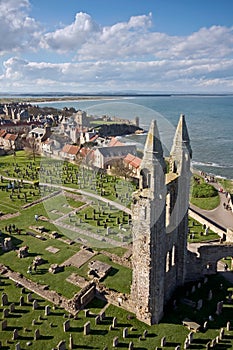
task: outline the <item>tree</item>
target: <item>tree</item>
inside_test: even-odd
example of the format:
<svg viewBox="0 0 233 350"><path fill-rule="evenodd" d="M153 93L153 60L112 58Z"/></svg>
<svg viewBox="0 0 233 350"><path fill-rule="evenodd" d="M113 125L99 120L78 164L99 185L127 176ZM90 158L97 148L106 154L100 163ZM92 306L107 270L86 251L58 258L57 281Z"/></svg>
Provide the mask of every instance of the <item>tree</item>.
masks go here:
<svg viewBox="0 0 233 350"><path fill-rule="evenodd" d="M130 178L133 177L133 171L124 163L123 159L116 159L112 164L111 172L113 176L114 175L121 177L124 177L125 180Z"/></svg>
<svg viewBox="0 0 233 350"><path fill-rule="evenodd" d="M33 158L34 163L35 162L36 156L40 156L41 153L40 152L38 144L35 138L33 137L28 137L23 140L23 145L24 149L27 154L29 158Z"/></svg>

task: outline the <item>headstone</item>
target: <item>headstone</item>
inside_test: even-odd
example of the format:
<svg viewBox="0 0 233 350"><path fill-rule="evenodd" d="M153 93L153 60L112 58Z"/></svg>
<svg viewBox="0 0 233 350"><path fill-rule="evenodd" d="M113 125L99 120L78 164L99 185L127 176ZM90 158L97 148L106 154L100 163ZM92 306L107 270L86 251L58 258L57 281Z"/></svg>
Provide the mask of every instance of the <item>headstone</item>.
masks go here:
<svg viewBox="0 0 233 350"><path fill-rule="evenodd" d="M91 331L90 326L90 321L89 321L85 323L84 326L84 335L86 335L90 334L90 329Z"/></svg>
<svg viewBox="0 0 233 350"><path fill-rule="evenodd" d="M38 340L40 337L40 333L39 329L36 329L34 333L34 340Z"/></svg>
<svg viewBox="0 0 233 350"><path fill-rule="evenodd" d="M220 343L220 337L218 336L216 336L215 340L216 338L216 344Z"/></svg>
<svg viewBox="0 0 233 350"><path fill-rule="evenodd" d="M160 346L161 344L161 347L164 347L166 344L166 337L162 337L161 342Z"/></svg>
<svg viewBox="0 0 233 350"><path fill-rule="evenodd" d="M3 309L3 319L8 317L9 315L9 309Z"/></svg>
<svg viewBox="0 0 233 350"><path fill-rule="evenodd" d="M132 341L129 343L129 345L128 350L133 350L134 349L134 345Z"/></svg>
<svg viewBox="0 0 233 350"><path fill-rule="evenodd" d="M19 335L18 334L18 330L16 329L14 329L13 333L12 340L16 340L17 339Z"/></svg>
<svg viewBox="0 0 233 350"><path fill-rule="evenodd" d="M32 326L36 325L36 320L34 318L32 321Z"/></svg>
<svg viewBox="0 0 233 350"><path fill-rule="evenodd" d="M189 341L189 340L187 337L184 342L184 350L188 349L190 344Z"/></svg>
<svg viewBox="0 0 233 350"><path fill-rule="evenodd" d="M176 346L175 350L181 350L180 345L179 345L177 346Z"/></svg>
<svg viewBox="0 0 233 350"><path fill-rule="evenodd" d="M118 337L114 337L113 342L112 346L113 344L113 347L117 347L119 342Z"/></svg>
<svg viewBox="0 0 233 350"><path fill-rule="evenodd" d="M213 295L212 294L212 290L209 290L208 299L210 302L212 299Z"/></svg>
<svg viewBox="0 0 233 350"><path fill-rule="evenodd" d="M85 309L84 311L85 315L85 317L89 317L89 309Z"/></svg>
<svg viewBox="0 0 233 350"><path fill-rule="evenodd" d="M223 301L221 301L217 303L217 307L216 314L219 315L222 313L223 303Z"/></svg>
<svg viewBox="0 0 233 350"><path fill-rule="evenodd" d="M148 333L148 332L149 331L145 330L143 332L143 338L146 338Z"/></svg>
<svg viewBox="0 0 233 350"><path fill-rule="evenodd" d="M188 335L188 339L190 344L191 344L193 340L194 332L190 332Z"/></svg>
<svg viewBox="0 0 233 350"><path fill-rule="evenodd" d="M196 288L194 284L191 291L191 293L194 293L196 290Z"/></svg>
<svg viewBox="0 0 233 350"><path fill-rule="evenodd" d="M205 320L203 327L204 330L207 330L208 326L208 322L206 321Z"/></svg>
<svg viewBox="0 0 233 350"><path fill-rule="evenodd" d="M203 304L203 300L201 299L199 299L197 303L197 310L200 310L202 308Z"/></svg>
<svg viewBox="0 0 233 350"><path fill-rule="evenodd" d="M20 296L19 303L20 306L23 306L24 304L24 297L22 296Z"/></svg>
<svg viewBox="0 0 233 350"><path fill-rule="evenodd" d="M2 331L6 329L7 327L7 320L3 320L1 324L1 329Z"/></svg>
<svg viewBox="0 0 233 350"><path fill-rule="evenodd" d="M95 318L95 325L96 325L100 324L100 317L98 314Z"/></svg>
<svg viewBox="0 0 233 350"><path fill-rule="evenodd" d="M72 334L70 334L69 337L69 349L72 350L74 346L74 344Z"/></svg>
<svg viewBox="0 0 233 350"><path fill-rule="evenodd" d="M117 327L117 318L115 317L114 316L112 324L113 328Z"/></svg>
<svg viewBox="0 0 233 350"><path fill-rule="evenodd" d="M211 342L209 341L206 345L206 349L209 350L211 346Z"/></svg>
<svg viewBox="0 0 233 350"><path fill-rule="evenodd" d="M100 314L100 320L103 321L105 319L106 315L105 316L105 311L102 311Z"/></svg>
<svg viewBox="0 0 233 350"><path fill-rule="evenodd" d="M228 321L226 327L228 332L229 331L231 330L231 325L230 321Z"/></svg>
<svg viewBox="0 0 233 350"><path fill-rule="evenodd" d="M202 288L201 287L201 282L199 282L198 285L198 289Z"/></svg>
<svg viewBox="0 0 233 350"><path fill-rule="evenodd" d="M9 310L11 313L15 311L15 304L13 303L12 302L9 306Z"/></svg>
<svg viewBox="0 0 233 350"><path fill-rule="evenodd" d="M214 338L211 342L211 346L212 348L215 347L216 343L216 338Z"/></svg>
<svg viewBox="0 0 233 350"><path fill-rule="evenodd" d="M51 311L51 309L49 305L46 305L45 308L45 316L46 316L50 315Z"/></svg>
<svg viewBox="0 0 233 350"><path fill-rule="evenodd" d="M38 307L38 303L36 299L34 300L33 301L32 306L33 310L36 310Z"/></svg>
<svg viewBox="0 0 233 350"><path fill-rule="evenodd" d="M32 295L33 294L29 293L27 295L27 302L32 302Z"/></svg>
<svg viewBox="0 0 233 350"><path fill-rule="evenodd" d="M6 293L3 293L1 299L1 305L4 306L8 305L8 297Z"/></svg>
<svg viewBox="0 0 233 350"><path fill-rule="evenodd" d="M208 281L208 278L206 276L204 279L204 283L205 285Z"/></svg>
<svg viewBox="0 0 233 350"><path fill-rule="evenodd" d="M222 339L223 341L225 330L224 332L224 328L221 328L220 331L219 336L221 341Z"/></svg>
<svg viewBox="0 0 233 350"><path fill-rule="evenodd" d="M128 328L127 327L123 329L123 338L127 338L128 336Z"/></svg>
<svg viewBox="0 0 233 350"><path fill-rule="evenodd" d="M57 350L66 350L66 342L63 340L59 342L57 346Z"/></svg>
<svg viewBox="0 0 233 350"><path fill-rule="evenodd" d="M66 332L70 329L70 322L71 321L67 320L63 323L63 331Z"/></svg>
<svg viewBox="0 0 233 350"><path fill-rule="evenodd" d="M15 346L15 350L21 350L20 343L19 341Z"/></svg>

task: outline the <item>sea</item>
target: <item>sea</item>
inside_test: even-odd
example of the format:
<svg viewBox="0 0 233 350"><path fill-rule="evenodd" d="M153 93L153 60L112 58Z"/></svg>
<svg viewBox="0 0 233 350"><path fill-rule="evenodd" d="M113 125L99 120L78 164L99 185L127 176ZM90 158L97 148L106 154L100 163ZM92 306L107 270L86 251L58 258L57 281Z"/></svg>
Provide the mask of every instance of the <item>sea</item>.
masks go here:
<svg viewBox="0 0 233 350"><path fill-rule="evenodd" d="M197 170L216 176L229 179L233 179L233 95L202 96L198 95L170 95L168 96L137 96L113 97L110 99L89 99L74 101L62 101L39 103L40 106L51 106L58 109L74 107L77 110L81 110L86 111L88 115L97 116L101 116L105 115L113 117L123 118L134 120L137 116L139 119L139 126L145 130L145 133L140 135L128 135L122 140L129 143L136 143L139 149L143 149L146 137L146 133L152 120L156 119L164 151L165 156L169 154L178 121L181 113L185 115L187 125L192 149L192 167Z"/></svg>

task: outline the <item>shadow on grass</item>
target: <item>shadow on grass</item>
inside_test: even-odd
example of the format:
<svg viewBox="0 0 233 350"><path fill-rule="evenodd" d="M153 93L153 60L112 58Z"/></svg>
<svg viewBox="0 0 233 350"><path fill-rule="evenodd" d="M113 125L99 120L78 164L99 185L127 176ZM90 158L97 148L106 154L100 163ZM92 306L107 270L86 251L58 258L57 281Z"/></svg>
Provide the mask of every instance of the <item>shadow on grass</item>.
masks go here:
<svg viewBox="0 0 233 350"><path fill-rule="evenodd" d="M94 335L99 335L97 336L101 335L103 336L109 333L108 332L107 330L99 329L94 329L96 330L91 330L91 334Z"/></svg>

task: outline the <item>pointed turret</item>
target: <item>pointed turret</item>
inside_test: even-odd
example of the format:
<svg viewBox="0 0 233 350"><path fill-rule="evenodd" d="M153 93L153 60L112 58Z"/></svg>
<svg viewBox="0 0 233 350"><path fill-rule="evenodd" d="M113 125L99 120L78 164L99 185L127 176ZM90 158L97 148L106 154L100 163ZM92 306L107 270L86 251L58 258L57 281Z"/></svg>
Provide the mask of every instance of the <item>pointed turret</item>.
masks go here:
<svg viewBox="0 0 233 350"><path fill-rule="evenodd" d="M151 122L149 131L147 137L144 149L144 155L141 164L141 174L140 189L147 188L152 188L154 187L152 182L155 178L160 172L165 173L165 169L166 167L163 155L163 151L161 142L159 137L159 133L156 121L155 120ZM157 170L154 169L157 167Z"/></svg>
<svg viewBox="0 0 233 350"><path fill-rule="evenodd" d="M176 131L171 152L171 159L173 166L173 171L176 172L180 173L183 167L183 164L184 160L191 159L192 157L192 150L190 145L190 141L187 127L185 119L185 115L181 114L180 117Z"/></svg>

